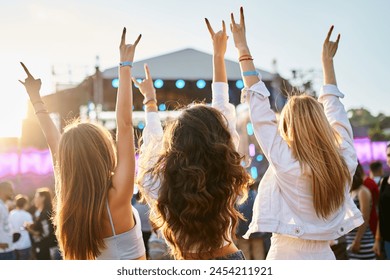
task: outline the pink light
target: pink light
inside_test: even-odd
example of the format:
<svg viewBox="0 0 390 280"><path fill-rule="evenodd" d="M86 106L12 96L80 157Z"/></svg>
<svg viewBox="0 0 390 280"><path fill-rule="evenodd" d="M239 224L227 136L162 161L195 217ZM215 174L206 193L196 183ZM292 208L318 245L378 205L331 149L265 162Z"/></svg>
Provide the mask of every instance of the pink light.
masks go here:
<svg viewBox="0 0 390 280"><path fill-rule="evenodd" d="M49 150L25 149L20 153L20 158L18 152L12 152L0 154L0 178L8 176L13 176L31 173L39 175L44 175L53 173L52 162L51 156Z"/></svg>
<svg viewBox="0 0 390 280"><path fill-rule="evenodd" d="M17 153L3 153L5 154L0 154L0 178L5 177L7 176L5 175L14 175L18 174L18 157Z"/></svg>
<svg viewBox="0 0 390 280"><path fill-rule="evenodd" d="M256 153L255 149L255 145L254 144L250 144L249 147L249 155L253 157L253 155L254 157Z"/></svg>
<svg viewBox="0 0 390 280"><path fill-rule="evenodd" d="M387 143L385 142L371 142L369 138L356 138L358 139L354 139L354 145L358 158L361 163L369 163L375 160L387 161L386 160L386 147Z"/></svg>

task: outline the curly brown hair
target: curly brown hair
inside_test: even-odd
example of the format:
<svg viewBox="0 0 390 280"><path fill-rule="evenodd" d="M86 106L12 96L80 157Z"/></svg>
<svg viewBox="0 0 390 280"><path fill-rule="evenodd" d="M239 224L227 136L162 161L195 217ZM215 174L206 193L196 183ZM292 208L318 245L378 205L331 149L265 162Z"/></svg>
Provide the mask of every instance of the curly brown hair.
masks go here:
<svg viewBox="0 0 390 280"><path fill-rule="evenodd" d="M214 108L199 104L185 109L179 117L166 126L164 137L164 148L155 166L142 176L151 176L160 180L160 187L158 199L154 205L151 217L155 230L161 230L164 236L169 243L173 254L177 260L189 258L189 253L194 253L203 258L211 258L213 250L223 247L225 241L230 242L239 220L242 216L235 207L238 200L244 201L247 196L247 187L251 179L249 175L241 164L243 158L235 149L225 116Z"/></svg>

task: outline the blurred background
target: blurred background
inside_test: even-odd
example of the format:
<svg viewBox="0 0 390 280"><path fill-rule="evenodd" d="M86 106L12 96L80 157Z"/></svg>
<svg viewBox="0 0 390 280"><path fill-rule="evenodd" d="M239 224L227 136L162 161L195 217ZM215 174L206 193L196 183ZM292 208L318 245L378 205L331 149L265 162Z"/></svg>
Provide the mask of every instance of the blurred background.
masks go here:
<svg viewBox="0 0 390 280"><path fill-rule="evenodd" d="M38 187L52 187L54 183L51 158L44 139L23 87L18 81L26 76L18 61L23 61L34 76L43 80L42 93L52 117L60 129L66 124L66 120L75 117L100 123L115 131L114 109L118 84L117 67L119 60L118 46L122 28L127 26L127 41L132 42L141 32L143 36L137 49L133 71L135 78L144 79L143 64L148 62L157 90L159 110L164 121L177 115L177 106L197 101L211 102L212 56L212 44L203 18L208 18L216 31L221 27L221 20L230 23L230 12L234 12L237 19L240 5L245 9L248 42L256 65L271 92L271 105L276 112L280 111L286 101L283 94L295 87L314 96L318 96L322 81L320 54L323 41L331 24L335 25L333 39L341 32L341 40L335 63L339 88L346 94L344 102L354 129L355 145L359 158L367 173L370 162L377 160L382 161L385 172L389 172L386 162L386 142L390 140L390 124L389 87L387 83L390 44L389 19L390 2L385 0L357 1L313 1L305 0L287 1L275 0L221 1L182 1L174 0L158 1L88 0L82 1L16 0L10 1L0 0L0 180L11 180L15 185L16 193L33 194ZM249 159L248 171L255 180L260 180L268 164L256 142L245 105L240 104L240 92L243 86L232 37L226 53L230 101L237 106L238 128L241 138L240 149ZM134 88L134 127L140 133L145 125L141 94Z"/></svg>

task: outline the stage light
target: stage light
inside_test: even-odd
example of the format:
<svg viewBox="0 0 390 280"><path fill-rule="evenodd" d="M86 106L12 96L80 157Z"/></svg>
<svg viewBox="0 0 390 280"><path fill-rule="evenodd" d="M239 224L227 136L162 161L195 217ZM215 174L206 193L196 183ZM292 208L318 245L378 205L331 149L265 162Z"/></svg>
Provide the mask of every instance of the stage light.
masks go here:
<svg viewBox="0 0 390 280"><path fill-rule="evenodd" d="M140 130L143 130L145 126L146 125L142 122L139 122L137 126Z"/></svg>
<svg viewBox="0 0 390 280"><path fill-rule="evenodd" d="M158 107L160 111L165 111L166 110L166 106L163 102L163 104L160 104Z"/></svg>
<svg viewBox="0 0 390 280"><path fill-rule="evenodd" d="M242 89L244 86L244 84L242 80L237 80L236 82L236 86L238 89Z"/></svg>
<svg viewBox="0 0 390 280"><path fill-rule="evenodd" d="M256 167L251 167L250 172L253 179L257 179L258 175L258 171Z"/></svg>
<svg viewBox="0 0 390 280"><path fill-rule="evenodd" d="M255 149L255 145L254 144L250 144L249 147L249 154L251 157L255 156L255 152L256 154Z"/></svg>
<svg viewBox="0 0 390 280"><path fill-rule="evenodd" d="M119 80L120 79L116 78L112 80L112 87L114 88L118 88L119 86Z"/></svg>
<svg viewBox="0 0 390 280"><path fill-rule="evenodd" d="M246 127L247 131L247 134L251 136L254 134L253 127L251 122L250 122L246 124L248 125Z"/></svg>
<svg viewBox="0 0 390 280"><path fill-rule="evenodd" d="M197 87L200 89L201 89L205 88L206 84L207 83L203 80L198 80L196 83Z"/></svg>
<svg viewBox="0 0 390 280"><path fill-rule="evenodd" d="M259 163L260 162L264 159L264 156L260 154L258 155L257 155L256 159Z"/></svg>
<svg viewBox="0 0 390 280"><path fill-rule="evenodd" d="M185 87L185 81L181 79L177 80L175 84L178 89L181 89Z"/></svg>
<svg viewBox="0 0 390 280"><path fill-rule="evenodd" d="M164 81L160 79L156 79L154 82L154 87L158 89L162 88L164 84Z"/></svg>

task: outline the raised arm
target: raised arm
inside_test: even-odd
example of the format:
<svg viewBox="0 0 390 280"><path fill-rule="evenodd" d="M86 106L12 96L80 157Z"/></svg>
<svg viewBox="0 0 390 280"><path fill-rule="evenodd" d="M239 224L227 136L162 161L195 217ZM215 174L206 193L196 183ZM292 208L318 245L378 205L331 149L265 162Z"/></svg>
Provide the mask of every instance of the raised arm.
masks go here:
<svg viewBox="0 0 390 280"><path fill-rule="evenodd" d="M59 142L61 135L50 116L45 104L42 100L40 95L41 81L40 79L35 79L24 64L20 62L23 68L27 75L27 77L24 82L19 80L25 87L28 94L41 128L44 134L52 156L53 160L53 164L55 164L56 160Z"/></svg>
<svg viewBox="0 0 390 280"><path fill-rule="evenodd" d="M270 93L261 79L261 75L257 72L247 43L245 22L243 9L241 6L240 13L240 23L236 23L232 12L231 17L231 25L230 25L234 40L234 43L237 49L239 57L239 61L241 69L245 87L242 92L241 100L248 103L250 111L250 117L256 138L262 150L270 163L271 167L278 171L284 171L294 165L290 164L295 161L286 142L283 140L278 131L276 116L270 105L269 99Z"/></svg>
<svg viewBox="0 0 390 280"><path fill-rule="evenodd" d="M238 150L239 140L239 136L236 130L236 114L234 105L229 103L229 91L226 71L225 60L225 56L227 45L228 35L227 37L225 23L226 22L222 21L222 30L215 33L209 22L206 17L205 21L211 37L213 44L213 71L212 94L212 106L222 112L226 118L228 122L229 131L230 131L234 145Z"/></svg>
<svg viewBox="0 0 390 280"><path fill-rule="evenodd" d="M353 143L353 132L345 109L339 98L344 98L344 94L340 92L337 86L333 60L338 48L338 46L340 39L340 33L335 42L329 41L334 27L332 25L323 44L322 57L322 61L324 84L322 91L318 99L319 102L323 104L325 114L332 128L339 134L341 138L340 151L346 162L351 175L354 174L357 164L357 158Z"/></svg>
<svg viewBox="0 0 390 280"><path fill-rule="evenodd" d="M133 193L135 172L135 158L134 137L132 115L132 94L131 71L136 46L141 38L141 34L133 44L126 44L125 40L126 34L126 28L124 28L119 48L120 52L119 83L116 104L116 112L117 134L116 138L117 150L117 167L113 176L113 184L115 192L111 192L114 194L109 198L118 201L130 202Z"/></svg>
<svg viewBox="0 0 390 280"><path fill-rule="evenodd" d="M140 186L143 190L149 203L153 200L157 199L160 182L152 179L149 173L145 174L145 172L152 168L158 160L158 156L162 146L163 131L157 108L156 91L153 84L153 80L150 73L149 67L145 63L144 67L145 71L145 79L139 83L134 77L133 80L138 87L144 98L143 104L145 105L145 115L146 125L143 131L143 142L140 155L138 162L138 169L137 180Z"/></svg>

